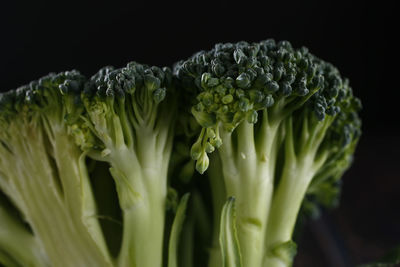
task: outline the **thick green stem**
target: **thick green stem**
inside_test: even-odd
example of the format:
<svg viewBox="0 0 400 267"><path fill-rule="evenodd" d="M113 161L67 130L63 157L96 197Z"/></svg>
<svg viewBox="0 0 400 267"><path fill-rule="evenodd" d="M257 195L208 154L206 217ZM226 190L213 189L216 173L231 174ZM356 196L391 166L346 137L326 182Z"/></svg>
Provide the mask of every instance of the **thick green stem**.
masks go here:
<svg viewBox="0 0 400 267"><path fill-rule="evenodd" d="M0 247L6 252L10 255L22 265L27 266L38 267L49 266L49 263L37 239L17 220L13 216L9 214L6 208L0 206Z"/></svg>
<svg viewBox="0 0 400 267"><path fill-rule="evenodd" d="M123 215L124 217L124 227L122 247L119 257L118 266L125 267L125 266L162 267L162 250L164 226L164 207L161 207L155 203L148 203L139 204L130 210L125 210Z"/></svg>
<svg viewBox="0 0 400 267"><path fill-rule="evenodd" d="M234 196L236 199L236 212L237 232L242 256L243 266L250 266L257 267L261 266L264 252L264 241L270 204L273 188L273 180L268 166L270 162L275 162L270 158L275 155L270 155L269 160L264 157L271 151L273 142L265 142L266 150L257 154L254 142L253 124L243 122L237 129L237 135L238 149L233 156L229 151L233 151L229 146L232 142L232 134L222 133L223 144L219 150L222 164L223 174L227 196ZM275 131L268 136L273 140ZM237 166L233 170L231 166Z"/></svg>
<svg viewBox="0 0 400 267"><path fill-rule="evenodd" d="M161 155L162 151L153 152L152 161L146 162L145 166L140 165L135 153L126 147L122 147L112 153L112 166L111 171L116 183L120 204L123 211L123 237L121 249L118 259L118 266L123 267L161 267L163 255L162 250L165 219L165 206L167 191L167 169L163 161L165 160ZM150 157L151 150L148 150L143 156ZM150 149L155 147L149 144L148 147Z"/></svg>
<svg viewBox="0 0 400 267"><path fill-rule="evenodd" d="M280 258L279 255L274 252L274 250L279 249L279 246L291 240L294 227L296 223L297 217L299 211L307 189L315 173L313 166L313 158L311 157L295 162L290 162L285 164L280 183L274 196L269 217L266 239L266 246L267 252L262 266L267 267L290 266L290 261L286 258Z"/></svg>
<svg viewBox="0 0 400 267"><path fill-rule="evenodd" d="M214 153L210 155L211 161L210 159L209 175L213 205L213 228L209 262L208 267L218 267L222 266L222 261L220 248L219 243L219 238L220 220L221 216L222 208L227 198L225 190L225 186L223 177L221 161L218 153Z"/></svg>
<svg viewBox="0 0 400 267"><path fill-rule="evenodd" d="M307 118L303 120L300 133L296 133L293 124L293 118L290 117L285 120L284 128L285 132L285 141L284 146L285 160L279 184L274 195L268 221L268 225L266 237L266 247L267 251L263 265L265 267L271 267L290 266L292 262L292 257L293 247L291 241L293 232L299 211L307 190L313 178L327 157L323 155L317 156L317 152L327 128L332 121L327 119L325 121L310 125ZM312 127L312 134L310 135L310 126Z"/></svg>
<svg viewBox="0 0 400 267"><path fill-rule="evenodd" d="M267 225L267 220L273 185L272 180L267 174L255 173L242 175L250 180L247 185L244 185L243 188L235 188L235 190L228 190L228 194L234 196L237 200L236 212L237 224L237 232L242 254L243 266L261 266L262 258L264 251L264 238Z"/></svg>
<svg viewBox="0 0 400 267"><path fill-rule="evenodd" d="M97 217L97 210L94 198L86 168L85 161L85 157L79 149L72 145L73 141L64 132L56 132L54 146L54 155L63 190L64 198L66 207L71 215L76 231L78 231L82 239L86 239L90 247L98 247L101 251L105 260L110 263L111 261L107 247Z"/></svg>
<svg viewBox="0 0 400 267"><path fill-rule="evenodd" d="M162 186L158 174L138 174L137 170L132 170L132 174L136 176L132 179L150 179L154 182L153 186L141 192L139 197L131 205L123 207L123 238L121 250L118 260L118 266L123 267L131 266L140 267L162 267L162 251L165 216L166 186Z"/></svg>
<svg viewBox="0 0 400 267"><path fill-rule="evenodd" d="M29 131L30 142L21 139L17 140L13 143L13 151L18 157L13 164L15 175L10 181L24 203L24 208L23 212L27 220L32 227L34 234L38 237L48 256L52 265L57 266L109 266L109 264L104 258L97 246L94 246L93 240L87 235L82 235L74 219L71 219L74 215L70 213L64 201L62 192L58 187L56 180L56 174L49 160L47 152L43 149L44 145L41 133L34 131ZM7 173L13 173L10 169Z"/></svg>

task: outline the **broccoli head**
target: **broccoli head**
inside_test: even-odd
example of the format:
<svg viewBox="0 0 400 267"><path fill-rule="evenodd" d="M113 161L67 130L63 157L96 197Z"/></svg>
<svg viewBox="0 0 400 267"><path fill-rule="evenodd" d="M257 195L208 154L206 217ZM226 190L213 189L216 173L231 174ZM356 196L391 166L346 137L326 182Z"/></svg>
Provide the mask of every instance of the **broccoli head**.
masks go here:
<svg viewBox="0 0 400 267"><path fill-rule="evenodd" d="M343 78L335 67L311 54L306 48L295 49L288 41L276 42L271 39L257 43L241 42L237 43L217 44L212 50L198 52L190 58L176 64L174 71L191 100L187 109L200 126L197 139L191 147L191 156L196 162L196 169L203 174L208 168L214 199L219 199L216 214L222 211L223 200L232 195L236 200L237 233L244 266L279 266L291 263L293 248L291 238L299 209L306 193L320 196L318 188L328 188L334 193L338 180L351 162L354 150L360 135L360 120L358 116L360 101L354 97L347 79ZM213 245L216 252L211 258L211 266L220 266L218 246L218 225L214 225L215 233ZM186 124L192 123L187 118Z"/></svg>

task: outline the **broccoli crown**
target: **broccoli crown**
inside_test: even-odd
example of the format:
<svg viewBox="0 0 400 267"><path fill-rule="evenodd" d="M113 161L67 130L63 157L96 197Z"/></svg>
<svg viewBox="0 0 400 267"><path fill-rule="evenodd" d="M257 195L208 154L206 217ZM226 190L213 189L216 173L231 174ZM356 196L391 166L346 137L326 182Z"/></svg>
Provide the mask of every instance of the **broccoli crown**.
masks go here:
<svg viewBox="0 0 400 267"><path fill-rule="evenodd" d="M25 122L30 122L40 115L44 115L50 119L54 119L56 123L62 123L69 118L69 114L73 112L75 106L79 106L80 98L80 93L86 80L85 77L75 70L57 73L51 73L43 77L36 81L33 81L27 85L22 86L15 90L11 90L5 93L0 94L0 116L3 123L8 123L17 120L28 120Z"/></svg>
<svg viewBox="0 0 400 267"><path fill-rule="evenodd" d="M319 101L315 111L321 119L327 112L331 114L335 112L335 101L329 101L337 95L341 85L341 80L332 66L317 59L304 48L296 50L292 48L289 42L284 41L277 44L272 39L258 43L250 44L246 42L217 44L213 50L199 52L186 61L178 64L175 70L177 74L183 81L184 87L196 90L197 94L197 102L194 106L193 112L199 123L205 127L213 125L218 121L223 123L227 130L232 130L244 119L256 121L255 111L265 109L272 106L276 100L283 97L290 98L300 98L321 89L321 96L325 99Z"/></svg>
<svg viewBox="0 0 400 267"><path fill-rule="evenodd" d="M225 131L232 132L242 121L246 120L251 123L257 123L260 111L268 111L277 118L283 118L288 115L301 114L293 119L300 120L306 115L316 123L324 120L326 116L336 117L328 139L333 140L339 140L344 145L349 144L352 139L357 139L360 133L360 121L357 114L360 107L360 101L353 96L347 79L342 78L338 70L331 64L323 61L313 55L305 48L296 49L287 41L276 42L270 39L256 43L249 43L245 42L218 44L211 50L198 52L186 61L182 61L176 64L174 71L181 81L181 85L194 96L191 111L196 120L203 128L199 139L192 149L192 157L197 160L211 152L222 143L217 130L221 125Z"/></svg>
<svg viewBox="0 0 400 267"><path fill-rule="evenodd" d="M161 102L165 97L166 93L166 87L170 86L172 79L172 74L170 69L166 67L162 68L154 66L143 65L135 62L130 62L125 68L115 69L112 67L106 67L101 70L91 78L84 92L87 95L92 95L96 94L101 97L112 97L123 98L126 96L134 96L138 104L149 104L153 102L157 104Z"/></svg>
<svg viewBox="0 0 400 267"><path fill-rule="evenodd" d="M163 116L159 110L160 103L165 99L168 91L172 90L172 73L170 69L166 67L162 69L154 66L143 65L135 62L130 62L126 67L118 69L111 67L106 67L102 69L88 81L82 94L82 101L85 107L86 113L86 119L82 121L80 126L76 124L71 127L80 146L85 149L91 148L98 149L102 149L105 147L118 146L124 143L127 145L132 145L135 130L141 127L155 127L158 120L162 120Z"/></svg>

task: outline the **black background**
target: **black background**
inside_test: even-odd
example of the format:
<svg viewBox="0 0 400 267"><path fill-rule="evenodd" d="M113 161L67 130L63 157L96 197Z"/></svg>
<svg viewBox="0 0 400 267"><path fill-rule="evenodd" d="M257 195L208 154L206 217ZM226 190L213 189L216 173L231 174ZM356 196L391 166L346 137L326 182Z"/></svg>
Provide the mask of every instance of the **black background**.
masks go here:
<svg viewBox="0 0 400 267"><path fill-rule="evenodd" d="M345 77L349 77L355 94L361 98L364 108L362 113L364 133L357 151L354 166L345 175L341 206L337 210L328 212L319 220L308 224L301 238L296 266L352 266L375 259L394 246L400 244L400 199L399 154L400 148L398 114L399 92L398 57L399 46L394 37L399 34L394 4L381 1L369 4L352 1L343 2L333 1L244 1L237 3L226 1L175 2L165 1L161 4L151 1L131 2L47 1L1 1L0 7L0 89L4 92L51 72L76 69L89 76L105 65L122 66L131 60L157 65L171 65L176 61L187 57L198 50L211 48L216 42L255 41L270 38L290 40L295 47L307 46L311 52L337 66Z"/></svg>

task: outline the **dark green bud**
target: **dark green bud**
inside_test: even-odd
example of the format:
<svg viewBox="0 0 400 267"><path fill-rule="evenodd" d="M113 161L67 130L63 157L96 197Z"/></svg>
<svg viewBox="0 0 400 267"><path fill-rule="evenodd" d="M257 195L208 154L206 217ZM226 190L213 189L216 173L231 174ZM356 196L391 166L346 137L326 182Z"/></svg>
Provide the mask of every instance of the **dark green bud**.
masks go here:
<svg viewBox="0 0 400 267"><path fill-rule="evenodd" d="M252 107L251 103L250 103L249 99L242 97L241 99L240 97L239 104L239 108L241 111L245 112L251 109Z"/></svg>
<svg viewBox="0 0 400 267"><path fill-rule="evenodd" d="M233 54L234 59L237 64L242 64L246 61L247 57L243 52L241 49L236 49Z"/></svg>
<svg viewBox="0 0 400 267"><path fill-rule="evenodd" d="M284 59L286 52L286 50L282 47L281 47L277 50L276 55L277 59L280 61L282 61Z"/></svg>
<svg viewBox="0 0 400 267"><path fill-rule="evenodd" d="M265 72L263 68L256 66L252 69L256 72L257 76L263 75Z"/></svg>
<svg viewBox="0 0 400 267"><path fill-rule="evenodd" d="M190 74L196 74L196 72L194 64L192 61L186 61L182 66L183 71Z"/></svg>
<svg viewBox="0 0 400 267"><path fill-rule="evenodd" d="M291 53L286 53L284 57L284 61L286 62L290 62L294 60L294 55Z"/></svg>
<svg viewBox="0 0 400 267"><path fill-rule="evenodd" d="M304 77L302 78L301 79L298 84L297 93L300 96L304 96L308 94L309 92L309 91L306 85L306 78Z"/></svg>
<svg viewBox="0 0 400 267"><path fill-rule="evenodd" d="M247 69L246 72L247 75L249 76L250 80L254 80L257 76L257 72L255 70L251 69Z"/></svg>
<svg viewBox="0 0 400 267"><path fill-rule="evenodd" d="M335 116L337 113L336 107L334 106L331 107L326 110L326 113L331 116Z"/></svg>
<svg viewBox="0 0 400 267"><path fill-rule="evenodd" d="M190 154L192 159L194 160L198 160L200 157L203 151L202 145L201 144L202 140L200 139L199 139L192 145Z"/></svg>
<svg viewBox="0 0 400 267"><path fill-rule="evenodd" d="M265 89L266 93L274 93L278 91L279 90L279 86L277 82L275 81L271 81L267 83Z"/></svg>
<svg viewBox="0 0 400 267"><path fill-rule="evenodd" d="M227 77L224 81L223 83L224 87L226 87L228 89L233 88L234 82L234 81L231 77Z"/></svg>
<svg viewBox="0 0 400 267"><path fill-rule="evenodd" d="M213 97L212 93L206 92L201 93L198 97L199 101L200 99L201 101L205 106L209 106L213 104Z"/></svg>
<svg viewBox="0 0 400 267"><path fill-rule="evenodd" d="M302 55L307 55L309 52L308 48L303 46L303 47L300 48L300 51Z"/></svg>
<svg viewBox="0 0 400 267"><path fill-rule="evenodd" d="M239 88L243 88L244 89L249 87L251 82L250 79L249 75L245 73L243 73L239 75L236 79L236 84Z"/></svg>
<svg viewBox="0 0 400 267"><path fill-rule="evenodd" d="M226 105L222 105L219 110L220 113L227 113L229 111L229 107Z"/></svg>
<svg viewBox="0 0 400 267"><path fill-rule="evenodd" d="M222 141L220 137L218 136L214 137L216 138L211 139L210 143L216 148L218 148L222 145Z"/></svg>
<svg viewBox="0 0 400 267"><path fill-rule="evenodd" d="M145 86L146 86L148 90L152 91L160 87L161 83L160 79L152 75L146 75L144 76L144 80Z"/></svg>
<svg viewBox="0 0 400 267"><path fill-rule="evenodd" d="M253 124L257 123L258 119L258 115L257 111L254 111L250 112L247 116L247 120L249 123L253 123Z"/></svg>
<svg viewBox="0 0 400 267"><path fill-rule="evenodd" d="M314 76L312 80L312 86L315 88L322 88L323 86L324 81L324 77L321 75L317 75L319 76Z"/></svg>
<svg viewBox="0 0 400 267"><path fill-rule="evenodd" d="M201 77L201 87L205 88L205 89L207 88L207 84L210 78L211 78L211 74L209 73L203 73Z"/></svg>
<svg viewBox="0 0 400 267"><path fill-rule="evenodd" d="M302 58L299 63L299 67L302 69L306 69L307 68L309 64L307 60L308 59Z"/></svg>
<svg viewBox="0 0 400 267"><path fill-rule="evenodd" d="M219 85L215 87L214 86L214 91L218 94L222 96L226 94L228 88L224 87L226 86L219 84L221 85Z"/></svg>
<svg viewBox="0 0 400 267"><path fill-rule="evenodd" d="M340 90L336 87L332 88L328 91L328 93L329 97L333 98L337 96L339 91Z"/></svg>
<svg viewBox="0 0 400 267"><path fill-rule="evenodd" d="M255 87L260 88L264 87L268 84L267 83L271 81L273 77L271 73L265 73L267 74L263 74L257 77L257 79L255 81Z"/></svg>
<svg viewBox="0 0 400 267"><path fill-rule="evenodd" d="M123 87L124 91L129 94L133 94L135 91L136 89L135 80L133 76L131 80L125 80Z"/></svg>
<svg viewBox="0 0 400 267"><path fill-rule="evenodd" d="M202 153L199 159L197 160L196 165L196 170L201 174L203 174L207 169L209 165L209 159L206 153Z"/></svg>
<svg viewBox="0 0 400 267"><path fill-rule="evenodd" d="M268 56L264 56L259 59L262 66L265 67L270 65L270 58Z"/></svg>
<svg viewBox="0 0 400 267"><path fill-rule="evenodd" d="M309 66L307 70L307 76L311 78L312 77L314 77L316 70L316 66L313 64Z"/></svg>
<svg viewBox="0 0 400 267"><path fill-rule="evenodd" d="M64 84L66 84L68 86L69 90L76 92L80 92L81 87L80 86L79 82L75 80L68 80L70 79L66 80L65 79Z"/></svg>
<svg viewBox="0 0 400 267"><path fill-rule="evenodd" d="M281 78L283 74L284 70L282 67L279 67L275 69L274 72L274 79L275 81L279 81Z"/></svg>
<svg viewBox="0 0 400 267"><path fill-rule="evenodd" d="M262 102L262 106L265 108L267 108L273 106L274 102L275 104L274 99L272 96L273 95L267 95Z"/></svg>
<svg viewBox="0 0 400 267"><path fill-rule="evenodd" d="M153 93L153 98L156 104L160 103L165 98L166 94L166 88L160 88L156 89Z"/></svg>
<svg viewBox="0 0 400 267"><path fill-rule="evenodd" d="M290 84L294 83L294 82L296 78L294 74L288 74L290 75L286 75L284 79L284 81L288 82Z"/></svg>
<svg viewBox="0 0 400 267"><path fill-rule="evenodd" d="M263 100L264 96L264 95L261 91L257 90L250 90L249 93L250 100L255 103L259 103Z"/></svg>
<svg viewBox="0 0 400 267"><path fill-rule="evenodd" d="M224 104L228 104L232 102L233 100L233 96L229 94L227 95L225 95L221 100L222 103Z"/></svg>
<svg viewBox="0 0 400 267"><path fill-rule="evenodd" d="M207 85L209 87L213 87L218 85L219 83L219 79L217 78L210 78L209 80L208 78Z"/></svg>
<svg viewBox="0 0 400 267"><path fill-rule="evenodd" d="M325 108L323 105L317 103L315 106L315 114L318 120L320 121L324 120L325 116L326 109Z"/></svg>
<svg viewBox="0 0 400 267"><path fill-rule="evenodd" d="M223 75L225 71L225 69L222 64L216 64L212 66L212 70L215 75L219 77Z"/></svg>
<svg viewBox="0 0 400 267"><path fill-rule="evenodd" d="M205 152L208 153L212 153L215 149L215 148L212 144L207 142L205 148Z"/></svg>
<svg viewBox="0 0 400 267"><path fill-rule="evenodd" d="M280 82L280 86L282 94L282 95L287 96L291 94L292 92L292 88L290 84L288 83L290 82L285 81L281 83Z"/></svg>
<svg viewBox="0 0 400 267"><path fill-rule="evenodd" d="M159 67L153 66L150 68L152 72L160 81L164 81L166 75L164 74L168 72L168 68L164 67L162 71Z"/></svg>

